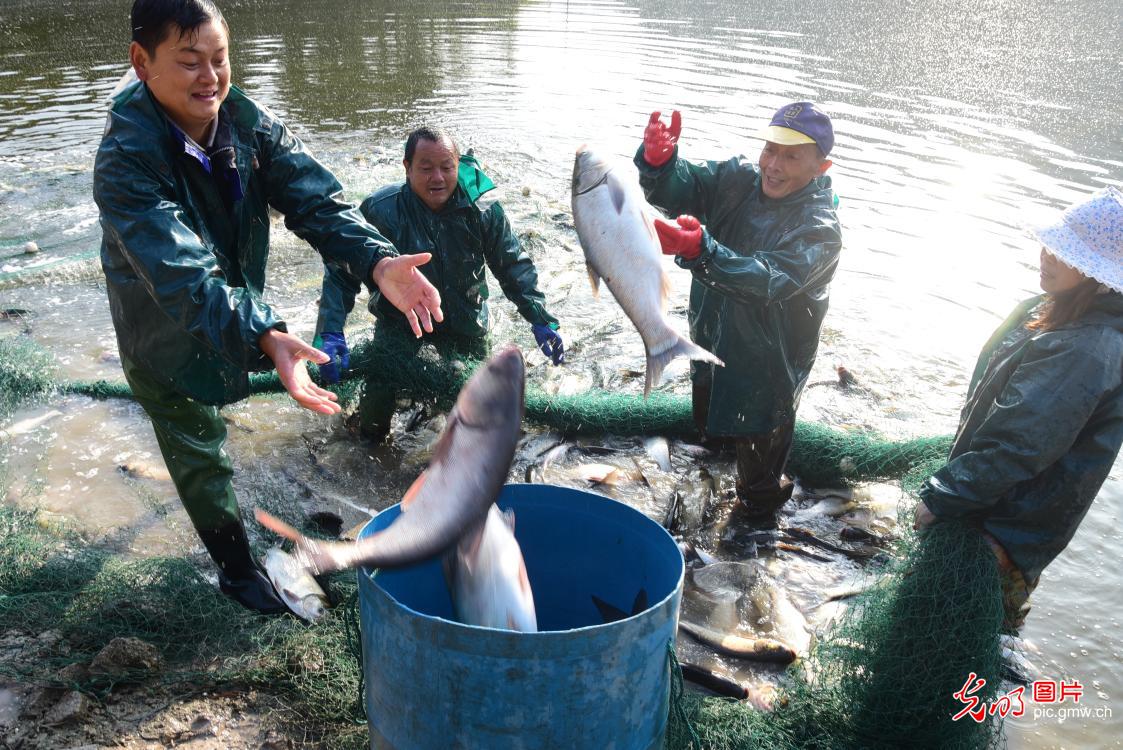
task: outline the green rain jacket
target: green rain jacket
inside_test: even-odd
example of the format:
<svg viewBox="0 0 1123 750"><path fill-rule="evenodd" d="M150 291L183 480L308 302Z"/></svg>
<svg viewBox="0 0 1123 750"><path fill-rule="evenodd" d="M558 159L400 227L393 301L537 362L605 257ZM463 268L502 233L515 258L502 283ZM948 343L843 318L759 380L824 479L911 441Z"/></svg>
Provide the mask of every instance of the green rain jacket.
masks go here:
<svg viewBox="0 0 1123 750"><path fill-rule="evenodd" d="M221 107L214 145L205 153L190 143L166 117L143 83L127 87L114 101L95 163L94 192L103 231L101 255L111 310L121 355L183 394L209 404L231 403L248 395L248 372L273 368L256 342L268 328L287 329L262 297L269 244L269 206L285 214L287 226L329 260L368 280L375 261L396 254L392 246L362 219L353 206L343 201L338 181L274 115L233 86Z"/></svg>
<svg viewBox="0 0 1123 750"><path fill-rule="evenodd" d="M1033 581L1068 544L1106 478L1123 443L1123 295L1114 292L1099 295L1081 319L1053 331L1039 332L1025 328L1042 297L1036 297L1019 306L990 340L979 357L948 463L926 482L919 494L938 519L972 518L997 539L1028 581Z"/></svg>
<svg viewBox="0 0 1123 750"><path fill-rule="evenodd" d="M432 261L418 268L440 292L444 322L435 325L435 332L474 338L485 337L490 323L486 301L489 296L484 264L491 269L506 297L514 303L522 317L532 324L550 325L558 322L544 307L544 296L537 290L537 274L531 259L518 241L498 201L486 207L477 202L478 193L465 190L465 172L479 172L478 163L472 155L462 155L460 183L440 213L431 211L405 182L379 189L359 206L365 218L394 243L402 254L433 253ZM317 332L341 331L359 288L357 280L336 264L329 263L325 274ZM380 320L407 327L405 317L375 290L368 305L371 312Z"/></svg>
<svg viewBox="0 0 1123 750"><path fill-rule="evenodd" d="M692 214L704 224L701 254L694 260L675 259L678 265L693 272L689 316L692 339L724 361L725 367L692 362L694 382L712 386L706 432L713 436L737 436L767 432L794 420L799 397L809 375L816 354L820 329L828 307L828 286L835 272L841 247L841 234L835 211L837 201L828 176L818 177L802 190L777 201L763 195L758 169L743 156L720 162L691 163L676 156L658 169L645 163L642 145L634 158L648 201L671 215Z"/></svg>

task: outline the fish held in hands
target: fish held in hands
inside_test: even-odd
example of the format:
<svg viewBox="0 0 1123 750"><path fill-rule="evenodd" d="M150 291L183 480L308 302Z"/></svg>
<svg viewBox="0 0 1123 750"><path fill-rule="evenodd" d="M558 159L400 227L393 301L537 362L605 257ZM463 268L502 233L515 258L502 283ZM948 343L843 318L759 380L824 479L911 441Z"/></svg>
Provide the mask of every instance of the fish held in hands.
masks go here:
<svg viewBox="0 0 1123 750"><path fill-rule="evenodd" d="M626 177L583 145L577 150L572 183L572 203L575 227L585 256L588 273L595 294L602 278L644 342L647 364L644 394L645 398L659 381L666 365L679 355L723 366L720 359L674 330L666 315L666 303L670 286L663 264L661 247L653 225L658 213L644 198L634 173Z"/></svg>

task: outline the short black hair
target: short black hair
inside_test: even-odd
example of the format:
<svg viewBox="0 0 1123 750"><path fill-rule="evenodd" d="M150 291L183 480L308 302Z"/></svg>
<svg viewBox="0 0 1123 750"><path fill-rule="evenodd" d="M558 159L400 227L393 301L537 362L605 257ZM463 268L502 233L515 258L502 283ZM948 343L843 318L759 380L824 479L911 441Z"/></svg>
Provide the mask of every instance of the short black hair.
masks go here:
<svg viewBox="0 0 1123 750"><path fill-rule="evenodd" d="M449 132L442 128L438 127L425 125L417 128L410 132L406 140L404 161L411 163L419 141L424 140L437 143L446 140L451 144L454 154L459 157L459 146Z"/></svg>
<svg viewBox="0 0 1123 750"><path fill-rule="evenodd" d="M136 42L151 56L155 56L157 47L176 29L182 34L189 34L210 20L219 21L228 30L226 22L221 12L211 0L135 0L131 12L132 41Z"/></svg>

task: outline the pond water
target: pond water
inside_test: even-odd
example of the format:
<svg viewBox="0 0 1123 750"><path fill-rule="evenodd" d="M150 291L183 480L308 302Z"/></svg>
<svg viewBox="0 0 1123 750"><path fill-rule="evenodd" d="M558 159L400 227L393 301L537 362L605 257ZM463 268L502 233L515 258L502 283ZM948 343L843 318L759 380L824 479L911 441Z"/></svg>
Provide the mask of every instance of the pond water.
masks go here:
<svg viewBox="0 0 1123 750"><path fill-rule="evenodd" d="M406 130L425 121L446 126L477 153L501 189L504 206L535 258L549 304L570 344L572 365L559 374L530 353L531 377L564 391L595 383L602 373L642 367L642 347L609 299L592 300L568 217L573 148L585 141L622 159L631 158L652 109L683 111L682 156L719 159L760 151L755 132L781 103L812 99L833 115L837 137L832 170L845 243L813 381L831 381L836 363L846 365L866 388L859 396L826 386L807 389L800 418L880 430L894 437L951 433L979 347L1016 302L1036 292L1037 247L1021 232L1022 223L1123 178L1123 6L1113 0L934 2L623 2L425 3L245 0L221 5L231 26L234 82L279 113L358 201L381 184L402 179L401 148ZM0 307L31 310L30 317L0 322L2 336L26 330L58 360L63 378L120 378L116 347L95 255L100 235L91 194L92 158L104 124L104 99L126 68L128 2L0 0ZM61 412L8 445L9 502L30 502L98 529L130 528L129 545L150 554L196 543L169 484L155 473L162 465L150 429L136 405L71 397L15 415L17 420ZM1119 747L1123 733L1120 613L1123 593L1114 565L1123 492L1118 465L1072 544L1043 577L1024 635L1039 646L1043 672L1085 684L1082 706L1113 711L1112 718L1024 718L1006 723L1011 747ZM392 502L416 474L439 422L429 422L386 447L370 448L351 438L341 422L300 411L283 397L259 398L226 409L243 504L284 499L309 507L330 498L368 509ZM297 334L311 336L321 267L313 253L277 223L267 295ZM497 294L495 336L533 348L529 330ZM688 279L677 273L674 312L682 322ZM371 322L360 309L347 331L361 336ZM576 465L545 478L580 483ZM678 366L665 388L683 391L684 369ZM29 240L42 249L34 256L21 252ZM618 385L639 392L642 378Z"/></svg>

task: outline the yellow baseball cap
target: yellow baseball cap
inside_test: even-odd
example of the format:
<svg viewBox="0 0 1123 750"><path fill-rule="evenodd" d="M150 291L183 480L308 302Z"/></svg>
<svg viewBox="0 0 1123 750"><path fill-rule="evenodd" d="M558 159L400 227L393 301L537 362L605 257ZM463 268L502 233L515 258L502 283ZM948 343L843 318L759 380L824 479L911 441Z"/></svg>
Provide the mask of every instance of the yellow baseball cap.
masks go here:
<svg viewBox="0 0 1123 750"><path fill-rule="evenodd" d="M780 126L771 125L758 132L758 136L767 141L783 145L791 145L810 144L815 143L814 139L804 134L792 129Z"/></svg>

